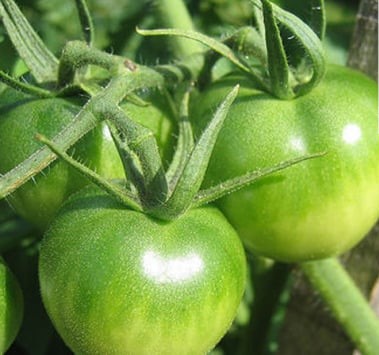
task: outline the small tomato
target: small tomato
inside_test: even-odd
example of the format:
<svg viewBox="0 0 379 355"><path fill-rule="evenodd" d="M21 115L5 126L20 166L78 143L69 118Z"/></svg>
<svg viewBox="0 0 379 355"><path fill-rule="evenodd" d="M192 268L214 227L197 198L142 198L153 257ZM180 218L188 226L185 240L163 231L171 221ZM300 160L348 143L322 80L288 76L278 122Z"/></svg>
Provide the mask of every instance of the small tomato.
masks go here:
<svg viewBox="0 0 379 355"><path fill-rule="evenodd" d="M265 178L254 184L219 200L218 205L235 228L248 248L254 252L282 261L301 261L327 257L343 253L361 240L377 220L379 215L379 148L377 86L375 82L362 74L344 67L330 66L323 81L310 94L291 100L280 100L256 89L247 79L240 76L221 79L199 96L193 107L192 117L195 129L200 132L207 122L218 103L237 82L241 83L240 92L228 115L214 150L204 185L209 186L260 168L269 167L288 159L318 152L327 152L325 156L307 161Z"/></svg>
<svg viewBox="0 0 379 355"><path fill-rule="evenodd" d="M71 196L59 212L45 235L41 245L39 270L42 299L49 315L62 338L75 353L88 354L199 354L208 352L226 332L234 317L244 291L246 272L245 254L238 236L222 214L213 207L193 209L172 222L164 222L125 208L99 189L87 188Z"/></svg>

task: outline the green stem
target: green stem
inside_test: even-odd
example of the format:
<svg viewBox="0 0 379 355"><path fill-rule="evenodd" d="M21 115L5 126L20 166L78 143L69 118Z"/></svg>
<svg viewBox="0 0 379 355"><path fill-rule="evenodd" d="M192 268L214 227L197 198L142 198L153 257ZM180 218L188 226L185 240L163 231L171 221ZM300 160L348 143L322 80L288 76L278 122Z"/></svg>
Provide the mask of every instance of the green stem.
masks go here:
<svg viewBox="0 0 379 355"><path fill-rule="evenodd" d="M90 46L93 44L94 40L94 28L92 20L87 4L85 0L76 0L76 5L78 12L81 27L86 43Z"/></svg>
<svg viewBox="0 0 379 355"><path fill-rule="evenodd" d="M74 79L77 70L85 66L90 64L99 66L117 74L117 69L123 66L124 59L91 47L83 41L72 41L67 43L62 52L59 64L58 75L58 87L64 87L72 83Z"/></svg>
<svg viewBox="0 0 379 355"><path fill-rule="evenodd" d="M156 0L157 12L161 25L168 28L173 28L185 30L193 30L195 29L190 15L183 1L184 0ZM193 54L204 51L204 47L197 42L189 41L179 37L172 37L170 39L174 54L179 60L190 56Z"/></svg>
<svg viewBox="0 0 379 355"><path fill-rule="evenodd" d="M124 75L120 75L113 78L105 89L91 99L89 101L79 113L76 118L55 137L52 141L62 150L66 150L97 125L100 120L96 115L104 109L104 103L117 105L127 94L137 89L144 87L155 87L163 85L164 79L156 72L145 67L141 67L132 72L128 72ZM57 157L46 147L42 147L23 162L15 167L0 178L0 199L8 195L32 177L49 165Z"/></svg>
<svg viewBox="0 0 379 355"><path fill-rule="evenodd" d="M331 258L322 260L302 263L301 268L306 275L313 286L320 294L329 307L332 313L361 352L365 355L374 355L378 354L379 344L379 320L362 294L339 261L335 258Z"/></svg>
<svg viewBox="0 0 379 355"><path fill-rule="evenodd" d="M255 256L251 256L249 260L251 267L251 276L254 287L254 301L251 306L251 312L250 321L243 334L243 338L239 344L236 353L240 355L255 354L264 354L270 334L274 328L279 326L276 322L275 318L281 295L285 292L289 285L291 278L292 265L281 263L274 263L268 259Z"/></svg>

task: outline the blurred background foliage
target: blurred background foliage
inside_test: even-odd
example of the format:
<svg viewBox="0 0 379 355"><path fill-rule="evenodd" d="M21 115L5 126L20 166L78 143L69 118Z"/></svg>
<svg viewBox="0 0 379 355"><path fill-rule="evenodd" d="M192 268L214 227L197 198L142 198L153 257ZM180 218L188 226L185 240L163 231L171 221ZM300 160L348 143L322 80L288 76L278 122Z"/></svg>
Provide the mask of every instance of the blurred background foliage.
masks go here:
<svg viewBox="0 0 379 355"><path fill-rule="evenodd" d="M165 41L161 37L145 38L135 33L135 27L146 28L156 28L160 26L154 18L154 0L88 0L88 4L93 17L96 30L95 45L108 51L123 55L144 64L154 64L167 62L170 58L169 46L162 45ZM58 55L64 44L67 40L80 39L80 30L74 1L48 0L21 0L17 2L24 13L52 51ZM250 0L187 0L187 4L198 30L213 36L222 36L227 34L237 27L252 24L252 6ZM327 20L327 34L324 42L329 61L341 64L345 64L358 5L358 0L326 0ZM4 70L12 70L16 62L17 57L2 27L0 33L0 67ZM279 5L303 17L301 2L294 0L275 0Z"/></svg>

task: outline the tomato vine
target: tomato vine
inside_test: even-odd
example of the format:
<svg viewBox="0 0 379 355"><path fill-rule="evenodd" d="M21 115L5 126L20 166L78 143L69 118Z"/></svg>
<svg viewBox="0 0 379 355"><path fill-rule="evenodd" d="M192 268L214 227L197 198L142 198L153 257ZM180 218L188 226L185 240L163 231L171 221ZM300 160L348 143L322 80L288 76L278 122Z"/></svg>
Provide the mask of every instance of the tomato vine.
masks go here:
<svg viewBox="0 0 379 355"><path fill-rule="evenodd" d="M251 191L257 190L268 181L278 187L277 177L298 184L291 172L303 169L308 177L305 181L315 184L327 176L363 175L374 180L379 176L372 156L378 156L378 136L372 136L372 82L366 85L370 88L366 124L370 129L358 126L360 134L367 138L367 154L360 156L357 170L351 168L357 160L341 159L328 123L336 129L344 112L336 102L326 102L331 118L323 121L320 90L324 87L335 89L333 81L342 84L342 71L356 83L355 76L346 69L327 69L321 41L325 31L324 3L320 0L305 1L304 5L312 14L304 21L268 0L250 0L254 24L236 29L220 40L198 31L182 0L159 1L155 10L158 24L171 28L152 29L138 28L137 33L143 36L166 36L176 62L149 66L94 47L94 26L87 3L83 0L75 1L84 40L68 41L58 58L49 50L12 0L1 0L0 13L5 29L17 51L29 70L29 83L0 71L0 80L11 89L20 91L26 100L57 103L79 97L81 101L68 121L51 134L39 131L33 132L40 145L11 167L4 168L0 180L0 198L12 199L32 178L51 173L57 159L83 176L83 181L93 185L72 195L62 204L70 192L59 200L48 220L50 225L41 244L39 273L42 297L48 313L59 333L73 351L84 353L124 352L137 353L203 353L210 350L226 332L236 312L245 287L246 261L240 238L250 251L281 261L297 262L360 350L371 355L379 346L379 323L336 259L309 260L330 257L350 248L375 221L379 213L374 202L366 204L369 217L350 242L335 248L336 233L323 244L319 229L291 233L285 228L279 228L286 235L277 239L272 227L277 221L265 205L266 197L241 212L238 205L248 198L250 203L259 197L244 195L246 186L258 182ZM124 176L120 180L106 179L100 166L88 167L89 151L77 160L70 151L97 129L106 126L117 151ZM323 144L318 141L301 150L302 141L292 141L297 155L272 154L284 133L269 141L269 137L282 125L270 122L282 120L284 125L299 116L311 135L316 133L303 115L316 112L314 121L325 129ZM177 131L175 141L163 139L165 147L158 146L161 135L134 117L151 103L145 101L143 92L147 90L158 91ZM226 72L239 72L218 81L214 79L217 64L226 62ZM264 218L248 217L259 226L244 225L243 214L260 210ZM352 211L361 209L360 197L369 200L370 196L360 193L349 201ZM244 151L249 151L250 144L254 144L252 157L245 159L240 168L233 170L233 163L244 159ZM234 139L223 136L240 115L244 122L231 129ZM330 203L324 195L325 185L320 184L319 205ZM310 235L319 238L319 249L304 239ZM224 82L234 83L219 95L216 87ZM230 222L215 208L202 205L216 201ZM311 166L320 173L318 181L310 181ZM294 204L288 197L280 201L270 201L270 205ZM330 223L329 219L320 213L310 217L321 218L320 224ZM373 167L365 170L363 166L366 156ZM135 103L142 110L128 110L129 103ZM291 186L287 188L300 202L301 198ZM311 215L308 210L298 216L298 221ZM108 178L120 178L116 172L108 171ZM162 156L162 150L174 151L168 158ZM338 193L347 197L351 185ZM301 195L308 200L309 184ZM238 202L230 209L227 201L234 199ZM266 100L273 108L259 107ZM371 199L377 197L376 189L371 188ZM238 112L239 105L247 106L247 111ZM265 161L262 166L254 162L261 158ZM298 243L290 250L290 243L296 239ZM192 321L191 311L200 322ZM344 129L353 123L343 121ZM229 143L233 152L226 154ZM279 117L284 111L289 117ZM249 237L256 230L258 236Z"/></svg>

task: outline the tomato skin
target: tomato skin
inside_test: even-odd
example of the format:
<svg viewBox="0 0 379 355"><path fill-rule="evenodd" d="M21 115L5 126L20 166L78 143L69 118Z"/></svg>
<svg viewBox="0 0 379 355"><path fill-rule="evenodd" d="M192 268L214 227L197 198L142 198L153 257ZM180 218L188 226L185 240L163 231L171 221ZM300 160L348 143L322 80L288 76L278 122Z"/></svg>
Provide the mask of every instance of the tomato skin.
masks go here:
<svg viewBox="0 0 379 355"><path fill-rule="evenodd" d="M44 237L41 248L39 270L42 299L49 315L62 338L75 353L89 354L200 354L209 351L227 330L231 323L243 294L246 276L246 260L242 245L234 230L218 210L210 207L192 210L178 219L169 223L155 220L141 213L126 209L98 189L87 188L71 196L56 217Z"/></svg>
<svg viewBox="0 0 379 355"><path fill-rule="evenodd" d="M38 149L42 145L34 139L37 132L52 138L66 125L71 122L80 109L83 102L79 102L77 98L70 100L61 98L43 99L34 99L12 89L6 89L0 96L0 173L5 173L20 163ZM40 174L22 186L9 197L8 201L16 211L20 215L43 231L65 199L73 192L88 184L88 180L84 178L72 168L62 162L54 162ZM76 159L84 163L106 178L123 178L124 174L121 162L108 129L105 124L101 124L90 132L77 143L72 150ZM159 133L162 138L160 142L162 146L171 139L171 126L168 114L151 105L147 108L131 104L127 107L138 121L144 122L145 118L150 117L146 122L154 129L160 129Z"/></svg>
<svg viewBox="0 0 379 355"><path fill-rule="evenodd" d="M4 354L15 338L21 325L23 313L23 298L21 290L17 281L1 257L0 258L0 353Z"/></svg>
<svg viewBox="0 0 379 355"><path fill-rule="evenodd" d="M330 66L325 77L319 86L307 95L290 101L281 101L255 89L244 79L233 77L216 83L200 96L194 106L192 117L196 131L201 131L214 108L237 81L241 81L241 89L238 97L231 109L216 145L205 181L205 186L261 168L272 166L283 160L318 152L327 152L326 156L305 162L265 178L254 184L220 200L218 205L235 228L248 248L253 252L282 261L292 262L323 258L343 253L360 241L378 219L379 213L379 147L377 97L377 87L375 82L359 73L344 67Z"/></svg>

